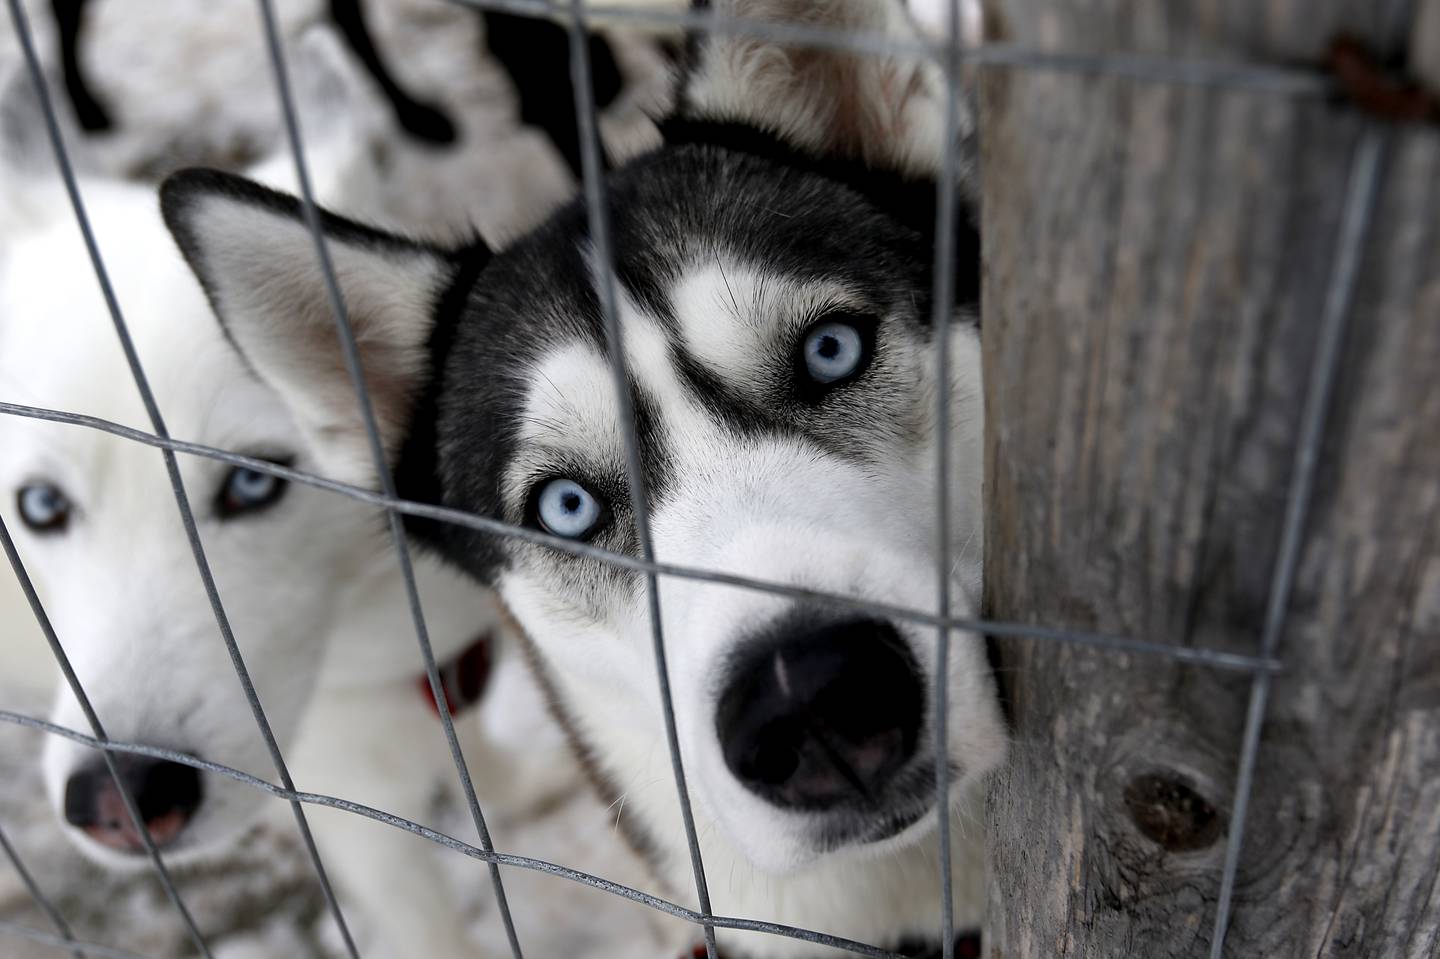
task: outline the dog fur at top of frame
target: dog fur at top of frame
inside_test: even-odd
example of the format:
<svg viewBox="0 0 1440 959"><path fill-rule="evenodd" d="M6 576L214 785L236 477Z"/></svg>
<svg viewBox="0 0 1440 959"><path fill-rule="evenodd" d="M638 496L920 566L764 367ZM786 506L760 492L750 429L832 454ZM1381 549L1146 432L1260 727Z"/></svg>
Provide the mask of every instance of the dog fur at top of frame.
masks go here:
<svg viewBox="0 0 1440 959"><path fill-rule="evenodd" d="M929 60L781 47L763 38L711 36L695 48L661 147L607 174L614 279L654 553L664 561L919 609L934 604L937 353L932 311L936 179L942 160L945 79ZM1006 735L981 638L955 634L947 674L938 676L932 627L703 581L661 577L660 602L680 742L715 911L801 926L885 946L934 937L941 921L935 843L938 814L952 817L957 927L978 925L984 904L978 787L1005 756ZM394 444L403 492L625 554L638 553L623 426L606 352L602 306L606 262L578 202L505 250L444 251L329 216L329 240ZM416 529L451 560L498 590L526 629L536 665L602 793L623 801L622 823L675 896L691 889L690 867L661 723L645 583L641 575L554 548L428 523ZM177 174L162 191L167 220L241 351L321 429L336 409L332 374L304 359L324 297L323 279L300 253L310 242L296 201L218 173ZM978 237L963 214L956 238L957 319L949 340L954 615L976 612L981 574L981 388L977 318ZM738 15L913 37L904 8L871 0L732 0ZM783 938L721 931L726 952L761 959L815 955L815 946ZM947 687L950 797L936 813L932 696Z"/></svg>

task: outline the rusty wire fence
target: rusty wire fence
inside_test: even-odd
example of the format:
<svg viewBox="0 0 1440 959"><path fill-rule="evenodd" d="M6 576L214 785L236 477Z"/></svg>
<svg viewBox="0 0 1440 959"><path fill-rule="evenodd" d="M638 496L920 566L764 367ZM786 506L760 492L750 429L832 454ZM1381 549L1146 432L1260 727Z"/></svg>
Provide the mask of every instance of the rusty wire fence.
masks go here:
<svg viewBox="0 0 1440 959"><path fill-rule="evenodd" d="M1362 142L1345 185L1346 199L1306 401L1259 653L1252 655L1171 645L1146 639L949 615L949 543L940 543L936 607L921 610L668 563L651 549L643 485L617 316L613 271L602 268L601 302L621 416L640 555L623 555L473 514L399 499L388 469L352 331L320 225L272 0L257 0L257 40L268 50L316 256L323 270L337 331L378 474L379 488L370 490L170 435L129 334L89 220L20 0L6 0L32 81L39 93L55 157L118 338L151 423L148 433L91 416L0 401L0 414L101 431L152 447L165 462L175 500L218 630L275 767L274 782L174 751L110 739L66 657L64 638L54 631L8 529L0 520L0 542L67 684L85 712L89 731L63 728L33 716L0 711L0 718L98 749L118 786L156 874L201 957L212 954L116 770L116 756L130 754L166 760L241 782L288 805L349 956L360 956L307 824L306 807L327 806L410 832L487 865L513 957L520 959L525 948L510 918L501 867L544 872L614 894L693 924L703 931L708 959L715 959L715 929L745 930L801 940L879 959L902 959L890 950L752 916L724 916L713 913L676 736L659 611L658 578L681 578L776 594L921 624L935 629L940 675L944 675L950 632L959 630L1003 638L1023 637L1159 657L1253 677L1209 954L1218 959L1224 947L1270 682L1281 667L1275 652L1283 627L1360 253L1382 170L1383 138L1377 131ZM420 659L436 702L446 702L415 582L403 516L420 517L541 544L646 576L656 673L672 767L694 874L695 909L561 864L495 850L450 716L441 709L442 727L476 832L471 842L344 798L297 791L231 629L224 600L214 582L178 464L179 455L208 458L358 500L384 510L397 563L406 583ZM948 382L946 338L954 303L953 228L957 214L958 110L961 67L1016 69L1124 77L1143 82L1241 89L1279 97L1313 98L1329 94L1333 81L1321 70L1137 55L1041 51L1000 44L962 45L959 11L951 5L948 39L907 41L805 25L753 21L706 10L587 6L584 0L436 0L481 9L559 20L569 28L571 73L582 144L584 198L600 264L613 263L586 31L597 26L641 26L770 38L789 45L934 59L949 79L942 182L938 193L935 310L941 382ZM21 859L13 843L0 830L0 848L54 929L46 930L0 921L0 934L56 945L78 956L156 959L79 939ZM953 956L948 817L939 816L943 929L937 930L947 957ZM938 456L937 530L948 530L947 455ZM945 685L939 684L934 709L939 757L947 754ZM946 449L949 405L943 390L936 407L941 450ZM947 762L938 762L937 798L948 795Z"/></svg>

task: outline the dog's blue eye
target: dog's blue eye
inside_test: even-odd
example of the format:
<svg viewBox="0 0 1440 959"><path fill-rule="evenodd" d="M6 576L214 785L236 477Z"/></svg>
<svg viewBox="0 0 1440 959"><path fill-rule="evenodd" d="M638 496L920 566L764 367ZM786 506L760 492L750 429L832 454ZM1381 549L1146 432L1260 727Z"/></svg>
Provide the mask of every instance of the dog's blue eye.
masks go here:
<svg viewBox="0 0 1440 959"><path fill-rule="evenodd" d="M217 503L217 512L223 520L274 505L284 493L288 485L286 481L270 474L245 467L236 467L227 474L221 487Z"/></svg>
<svg viewBox="0 0 1440 959"><path fill-rule="evenodd" d="M72 509L70 502L62 490L50 483L36 483L23 486L17 492L17 509L22 520L28 528L36 532L55 533L63 531L68 524Z"/></svg>
<svg viewBox="0 0 1440 959"><path fill-rule="evenodd" d="M842 321L831 320L819 322L809 329L804 338L802 349L804 368L810 378L818 384L832 384L850 377L860 369L866 357L865 338L856 326Z"/></svg>
<svg viewBox="0 0 1440 959"><path fill-rule="evenodd" d="M556 478L548 481L541 487L535 500L535 514L543 528L554 535L571 539L587 539L598 530L605 516L605 508L601 501L577 482L566 478Z"/></svg>

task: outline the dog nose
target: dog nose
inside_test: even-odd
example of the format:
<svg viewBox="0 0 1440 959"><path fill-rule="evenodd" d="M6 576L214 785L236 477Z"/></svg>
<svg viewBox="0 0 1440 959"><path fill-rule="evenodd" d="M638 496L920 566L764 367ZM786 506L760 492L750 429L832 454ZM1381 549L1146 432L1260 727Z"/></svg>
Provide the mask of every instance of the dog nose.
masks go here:
<svg viewBox="0 0 1440 959"><path fill-rule="evenodd" d="M173 762L123 754L115 759L119 777L134 800L151 838L158 848L176 840L202 802L202 786L199 772L192 767ZM85 766L70 776L65 786L64 815L67 822L101 845L120 852L139 852L144 850L143 840L126 809L122 796L103 760Z"/></svg>
<svg viewBox="0 0 1440 959"><path fill-rule="evenodd" d="M717 731L728 768L748 790L777 806L814 811L864 805L880 796L886 784L914 755L924 707L924 686L915 660L893 625L872 619L820 622L822 614L801 611L766 629L766 638L752 645L733 669L716 712Z"/></svg>

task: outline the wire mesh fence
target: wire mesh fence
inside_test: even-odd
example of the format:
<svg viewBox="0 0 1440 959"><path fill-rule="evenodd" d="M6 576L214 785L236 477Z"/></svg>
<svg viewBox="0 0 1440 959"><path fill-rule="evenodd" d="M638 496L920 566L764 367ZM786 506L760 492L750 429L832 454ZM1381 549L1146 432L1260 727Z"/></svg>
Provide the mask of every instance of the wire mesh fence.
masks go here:
<svg viewBox="0 0 1440 959"><path fill-rule="evenodd" d="M941 65L949 85L936 231L934 316L942 383L948 383L946 345L955 296L951 242L957 205L959 75L962 68L996 68L1124 77L1139 82L1231 88L1280 97L1320 98L1332 92L1331 78L1319 70L1114 53L1070 53L962 43L958 4L951 4L948 39L905 41L808 25L753 21L709 11L520 0L449 0L464 6L561 21L569 30L572 80L582 148L584 201L601 279L600 298L639 546L635 556L461 511L400 499L395 488L353 331L322 227L272 1L257 0L257 38L268 52L306 216L379 485L371 490L265 460L171 436L137 354L94 233L20 0L7 0L31 80L39 94L55 158L117 336L151 422L149 432L81 414L0 400L0 414L101 432L153 447L164 461L176 505L219 633L275 768L275 782L176 751L109 739L38 596L10 532L0 519L0 542L68 685L87 715L88 734L15 712L0 711L0 721L38 729L100 751L153 867L200 956L212 955L114 762L119 755L139 755L177 763L240 782L291 806L297 829L349 956L361 956L305 818L308 806L336 809L406 831L488 866L512 956L525 952L509 912L501 868L535 870L594 887L696 925L710 959L716 959L715 929L744 930L801 940L866 956L899 958L894 951L754 916L723 916L713 912L679 744L667 666L658 582L663 576L712 583L915 623L933 629L943 677L950 633L962 630L1004 639L1021 637L1165 659L1253 676L1210 951L1216 959L1223 954L1244 839L1248 797L1261 748L1268 689L1282 666L1277 653L1315 477L1340 346L1354 293L1359 256L1383 169L1384 133L1368 133L1352 166L1304 411L1259 651L1252 655L1172 644L1141 636L1126 636L951 615L948 455L938 456L936 527L941 533L934 608L911 608L664 561L651 544L643 468L629 389L617 298L603 161L587 46L588 31L598 25L663 27L692 33L754 36L802 47L929 58ZM440 708L442 729L476 834L471 842L345 798L298 791L260 701L209 566L178 463L180 456L204 457L363 502L384 511L397 565L403 577L421 663L436 703L446 699L413 569L403 517L424 518L536 544L643 575L664 729L694 877L695 909L564 865L495 850L449 711ZM136 957L129 952L79 940L1 830L0 847L53 927L49 930L0 923L0 932L66 948L75 955ZM948 821L942 814L938 839L944 928L938 931L947 959L953 956ZM939 683L934 703L939 804L948 797L945 683ZM943 389L934 406L942 452L948 443L950 401Z"/></svg>

